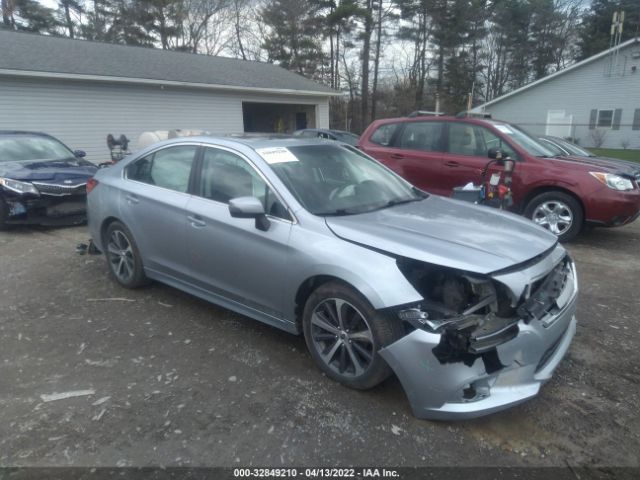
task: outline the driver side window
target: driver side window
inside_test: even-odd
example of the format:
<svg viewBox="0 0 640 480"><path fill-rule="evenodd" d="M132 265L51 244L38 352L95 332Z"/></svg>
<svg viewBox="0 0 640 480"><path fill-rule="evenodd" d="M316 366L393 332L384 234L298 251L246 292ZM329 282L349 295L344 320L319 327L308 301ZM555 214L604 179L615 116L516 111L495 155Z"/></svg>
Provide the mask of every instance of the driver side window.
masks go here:
<svg viewBox="0 0 640 480"><path fill-rule="evenodd" d="M266 214L283 219L291 220L287 211L271 189L253 167L242 158L228 151L207 147L204 151L200 178L196 195L209 199L228 204L232 198L247 196L255 197L262 201Z"/></svg>
<svg viewBox="0 0 640 480"><path fill-rule="evenodd" d="M478 147L481 151L483 156L486 156L489 149L493 147L497 147L505 154L514 160L520 159L519 158L518 154L511 148L509 144L504 141L499 137L484 127L474 126Z"/></svg>

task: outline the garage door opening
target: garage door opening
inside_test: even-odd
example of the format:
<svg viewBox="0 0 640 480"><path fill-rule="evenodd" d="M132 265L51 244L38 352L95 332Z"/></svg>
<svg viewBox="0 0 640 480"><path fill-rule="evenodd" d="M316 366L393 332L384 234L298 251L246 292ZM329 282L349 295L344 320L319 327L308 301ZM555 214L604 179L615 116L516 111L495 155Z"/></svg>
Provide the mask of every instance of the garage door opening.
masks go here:
<svg viewBox="0 0 640 480"><path fill-rule="evenodd" d="M316 109L315 105L296 105L269 103L262 103L242 102L243 113L244 131L248 133L291 133L297 130L307 128L316 128Z"/></svg>

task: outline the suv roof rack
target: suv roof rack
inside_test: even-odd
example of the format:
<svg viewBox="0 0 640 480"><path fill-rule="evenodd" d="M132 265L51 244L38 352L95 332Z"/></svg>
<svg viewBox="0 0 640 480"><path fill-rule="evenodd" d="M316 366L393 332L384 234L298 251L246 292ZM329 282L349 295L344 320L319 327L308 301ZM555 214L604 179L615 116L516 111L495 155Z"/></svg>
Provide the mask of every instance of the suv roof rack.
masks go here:
<svg viewBox="0 0 640 480"><path fill-rule="evenodd" d="M492 117L491 113L487 112L477 112L467 111L463 111L458 113L455 117L458 118L465 118L469 117L474 118L484 118L491 119Z"/></svg>
<svg viewBox="0 0 640 480"><path fill-rule="evenodd" d="M422 110L416 110L407 115L407 117L412 118L418 117L421 116L441 116L445 114L443 112L439 112Z"/></svg>

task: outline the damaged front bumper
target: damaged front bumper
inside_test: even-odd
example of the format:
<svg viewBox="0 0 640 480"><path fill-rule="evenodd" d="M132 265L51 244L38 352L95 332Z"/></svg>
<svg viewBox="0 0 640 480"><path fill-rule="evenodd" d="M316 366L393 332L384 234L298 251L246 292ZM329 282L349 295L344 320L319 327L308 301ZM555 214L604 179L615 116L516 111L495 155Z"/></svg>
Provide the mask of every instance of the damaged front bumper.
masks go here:
<svg viewBox="0 0 640 480"><path fill-rule="evenodd" d="M576 330L575 312L578 288L574 265L569 261L570 272L559 294L552 301L548 311L538 312L539 318L528 317L517 320L518 333L510 339L481 354L462 356L456 361L449 359L443 360L442 349L444 333L436 333L418 328L379 352L394 371L400 380L407 395L414 413L418 418L447 420L478 417L502 410L522 402L536 395L543 383L550 379L554 370L567 352Z"/></svg>
<svg viewBox="0 0 640 480"><path fill-rule="evenodd" d="M34 196L30 195L10 196L4 200L8 208L8 214L6 220L6 224L27 225L44 225L51 226L80 224L86 222L86 193L63 195L48 195Z"/></svg>

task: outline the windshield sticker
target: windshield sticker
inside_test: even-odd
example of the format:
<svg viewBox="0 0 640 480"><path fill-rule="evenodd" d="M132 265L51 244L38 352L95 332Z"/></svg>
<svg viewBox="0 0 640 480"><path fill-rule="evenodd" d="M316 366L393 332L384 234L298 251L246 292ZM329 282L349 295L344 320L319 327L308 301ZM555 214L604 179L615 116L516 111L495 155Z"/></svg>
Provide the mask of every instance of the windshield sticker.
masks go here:
<svg viewBox="0 0 640 480"><path fill-rule="evenodd" d="M273 164L289 162L295 162L299 161L287 148L283 147L273 147L269 148L259 148L255 151L269 164Z"/></svg>
<svg viewBox="0 0 640 480"><path fill-rule="evenodd" d="M509 134L509 135L514 133L512 129L508 126L506 125L494 125L496 129L505 134Z"/></svg>

